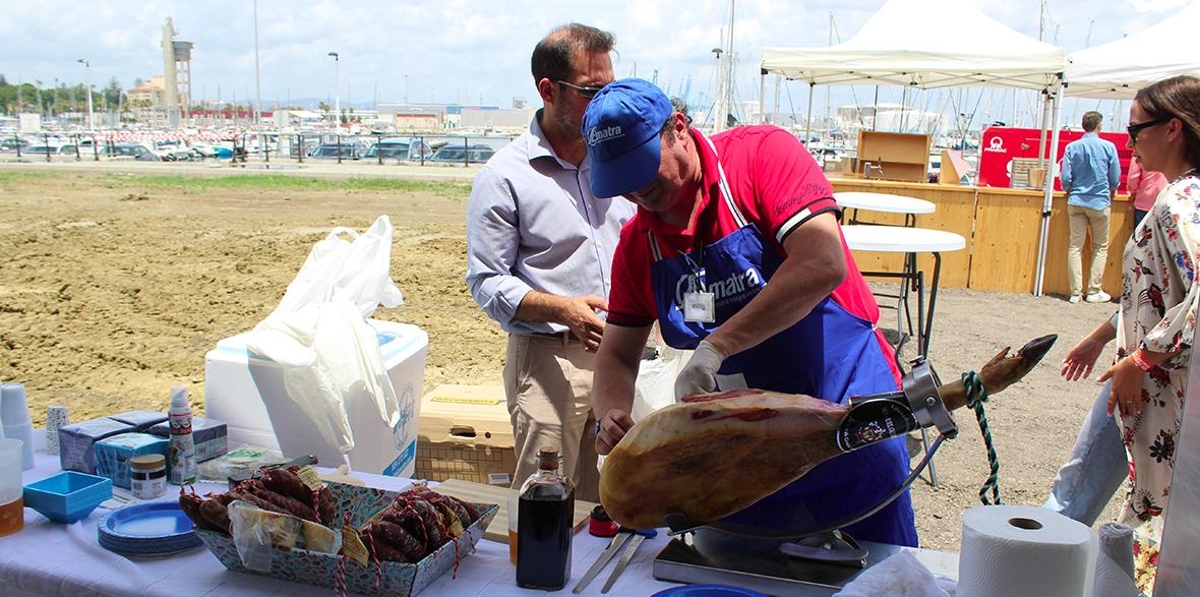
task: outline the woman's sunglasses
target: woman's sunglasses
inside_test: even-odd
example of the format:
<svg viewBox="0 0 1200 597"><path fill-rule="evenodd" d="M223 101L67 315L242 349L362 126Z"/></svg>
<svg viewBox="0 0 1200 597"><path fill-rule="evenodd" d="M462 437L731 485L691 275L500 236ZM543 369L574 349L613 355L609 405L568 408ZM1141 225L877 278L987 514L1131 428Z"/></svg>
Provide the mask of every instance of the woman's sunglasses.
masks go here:
<svg viewBox="0 0 1200 597"><path fill-rule="evenodd" d="M1164 117L1135 124L1131 124L1125 127L1131 142L1136 143L1137 141L1138 134L1145 129L1171 121L1171 117Z"/></svg>

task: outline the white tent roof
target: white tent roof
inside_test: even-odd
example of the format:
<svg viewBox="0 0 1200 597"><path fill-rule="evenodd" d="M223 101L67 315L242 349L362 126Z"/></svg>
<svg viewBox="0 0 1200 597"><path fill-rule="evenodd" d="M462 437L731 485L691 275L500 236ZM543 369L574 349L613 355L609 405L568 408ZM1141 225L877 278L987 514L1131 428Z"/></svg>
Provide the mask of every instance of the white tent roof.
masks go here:
<svg viewBox="0 0 1200 597"><path fill-rule="evenodd" d="M1140 32L1106 44L1072 53L1068 56L1068 65L1064 76L1067 87L1064 95L1090 98L1131 99L1139 89L1159 80L1183 74L1200 75L1200 50L1194 39L1196 23L1200 23L1200 2L1193 2L1178 13L1155 25Z"/></svg>
<svg viewBox="0 0 1200 597"><path fill-rule="evenodd" d="M967 3L956 0L889 0L853 38L835 46L804 48L763 48L761 66L764 73L774 73L813 84L879 84L910 85L928 89L951 86L992 86L1040 89L1053 88L1066 64L1066 50L1026 36L989 17Z"/></svg>

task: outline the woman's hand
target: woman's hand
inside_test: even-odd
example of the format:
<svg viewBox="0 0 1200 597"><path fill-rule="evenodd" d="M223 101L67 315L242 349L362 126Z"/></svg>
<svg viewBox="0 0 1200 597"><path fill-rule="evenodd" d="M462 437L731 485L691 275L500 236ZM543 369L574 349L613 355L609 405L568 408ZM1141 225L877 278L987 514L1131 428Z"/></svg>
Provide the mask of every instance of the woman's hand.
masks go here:
<svg viewBox="0 0 1200 597"><path fill-rule="evenodd" d="M1098 381L1102 383L1111 379L1112 384L1107 407L1107 411L1110 415L1118 408L1122 416L1131 416L1142 411L1147 397L1143 385L1145 372L1134 363L1131 358L1127 357L1121 359L1099 377Z"/></svg>
<svg viewBox="0 0 1200 597"><path fill-rule="evenodd" d="M1062 362L1061 375L1069 381L1074 381L1090 376L1096 362L1108 342L1098 338L1093 334L1082 339L1068 354Z"/></svg>

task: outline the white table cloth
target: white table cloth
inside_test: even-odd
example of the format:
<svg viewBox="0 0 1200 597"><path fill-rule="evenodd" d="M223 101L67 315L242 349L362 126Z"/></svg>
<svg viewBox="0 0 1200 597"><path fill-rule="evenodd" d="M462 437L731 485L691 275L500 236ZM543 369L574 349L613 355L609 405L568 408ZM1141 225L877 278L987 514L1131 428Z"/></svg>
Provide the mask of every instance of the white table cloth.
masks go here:
<svg viewBox="0 0 1200 597"><path fill-rule="evenodd" d="M30 508L24 509L25 529L15 534L0 538L0 594L4 597L259 597L276 596L331 597L335 590L227 570L203 545L175 555L130 558L109 551L98 545L97 524L107 510L101 506L86 519L70 525L55 524ZM515 584L515 567L510 563L508 545L484 539L478 542L476 552L462 559L455 576L448 572L419 594L423 597L527 597L547 592L517 588ZM647 596L678 584L653 580L653 559L670 538L664 532L645 541L608 595ZM575 535L572 546L572 579L564 593L569 591L610 541L581 532ZM58 457L44 453L44 431L35 429L36 467L23 473L23 482L27 484L60 472ZM372 486L402 491L411 480L352 472ZM581 594L597 597L613 565L609 565ZM203 483L195 485L198 493L228 489L222 484ZM163 500L178 499L179 486L169 485Z"/></svg>
<svg viewBox="0 0 1200 597"><path fill-rule="evenodd" d="M15 534L0 538L0 597L331 597L336 593L330 588L307 585L227 570L203 545L177 554L155 557L125 557L100 547L97 537L98 520L108 510L101 506L86 519L70 525L55 524L30 508L24 509L25 529ZM528 597L549 592L518 588L507 544L481 539L474 552L461 560L456 573L448 572L422 591L417 597ZM645 539L633 559L606 596L647 597L678 584L653 579L653 560L671 538L661 529L656 537ZM572 540L572 578L566 587L554 594L568 594L610 541L581 531ZM44 452L44 430L35 430L36 467L23 473L23 482L27 484L60 472L58 457ZM919 549L910 550L934 573L956 577L957 554ZM412 480L353 472L370 486L402 491ZM580 595L597 597L616 561L605 567ZM197 483L196 492L225 491L225 484ZM168 485L168 493L161 500L178 499L178 486Z"/></svg>

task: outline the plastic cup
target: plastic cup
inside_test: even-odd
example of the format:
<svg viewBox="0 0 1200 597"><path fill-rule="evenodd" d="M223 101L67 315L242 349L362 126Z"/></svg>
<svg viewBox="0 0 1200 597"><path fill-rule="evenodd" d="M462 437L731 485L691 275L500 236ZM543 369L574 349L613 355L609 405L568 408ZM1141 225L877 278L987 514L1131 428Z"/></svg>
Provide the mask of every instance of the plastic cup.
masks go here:
<svg viewBox="0 0 1200 597"><path fill-rule="evenodd" d="M519 502L519 493L514 492L508 496L506 505L507 509L508 542L510 555L510 563L516 566L517 560L518 520Z"/></svg>
<svg viewBox="0 0 1200 597"><path fill-rule="evenodd" d="M0 386L0 417L3 421L4 435L8 438L17 439L23 441L22 458L22 467L24 471L34 468L34 455L32 437L32 423L27 406L26 391L24 385L19 383L7 383Z"/></svg>
<svg viewBox="0 0 1200 597"><path fill-rule="evenodd" d="M24 525L22 471L22 460L23 442L14 438L0 439L0 537L21 531Z"/></svg>
<svg viewBox="0 0 1200 597"><path fill-rule="evenodd" d="M12 426L31 421L27 406L26 392L23 384L17 383L5 383L0 386L0 393L2 397L0 401L0 417L5 425Z"/></svg>

